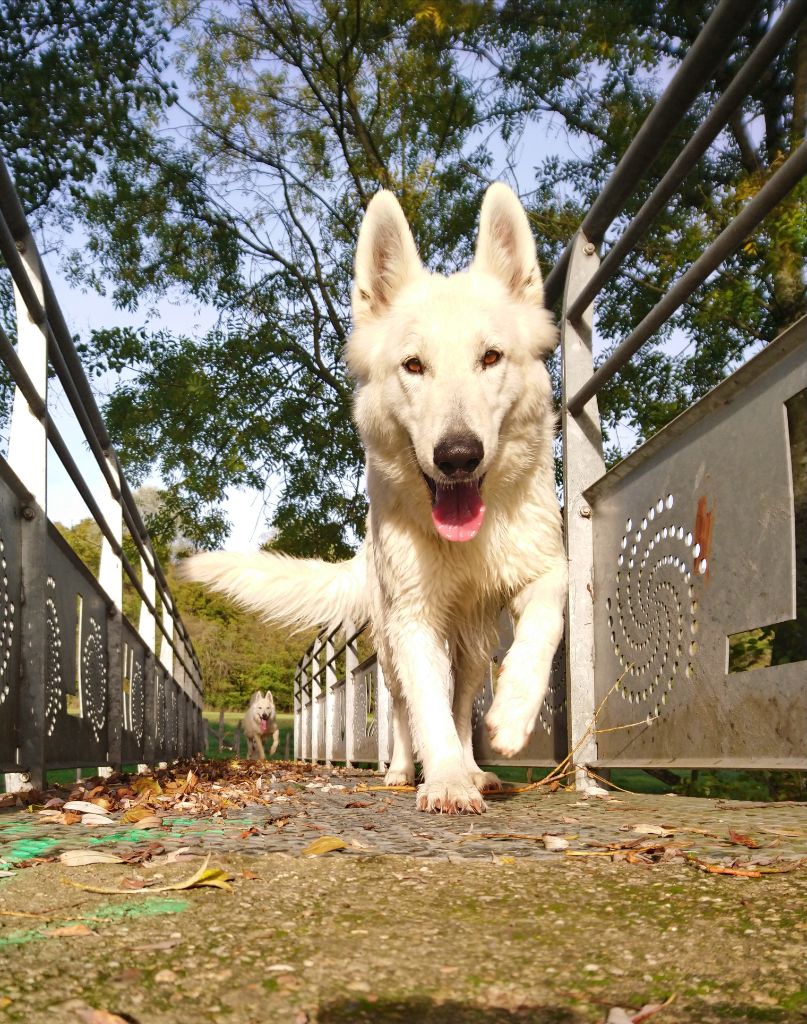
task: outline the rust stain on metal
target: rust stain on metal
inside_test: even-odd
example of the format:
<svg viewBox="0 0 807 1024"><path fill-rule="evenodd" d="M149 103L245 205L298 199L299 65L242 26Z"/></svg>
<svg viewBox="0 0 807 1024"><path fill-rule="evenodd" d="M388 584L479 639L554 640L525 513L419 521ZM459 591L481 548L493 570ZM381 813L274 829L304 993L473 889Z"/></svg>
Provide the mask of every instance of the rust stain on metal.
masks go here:
<svg viewBox="0 0 807 1024"><path fill-rule="evenodd" d="M709 577L711 562L711 549L714 513L714 508L707 510L707 496L701 496L698 501L694 534L695 543L700 545L698 560L706 559L706 569L705 576Z"/></svg>

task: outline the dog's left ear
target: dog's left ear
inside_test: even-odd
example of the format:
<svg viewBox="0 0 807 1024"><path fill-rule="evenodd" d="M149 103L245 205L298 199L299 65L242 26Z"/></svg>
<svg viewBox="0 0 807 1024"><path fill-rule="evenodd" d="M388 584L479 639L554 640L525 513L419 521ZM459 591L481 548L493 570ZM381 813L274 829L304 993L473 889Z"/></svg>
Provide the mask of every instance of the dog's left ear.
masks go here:
<svg viewBox="0 0 807 1024"><path fill-rule="evenodd" d="M473 268L491 274L499 279L518 300L537 305L543 305L543 286L541 273L537 261L535 244L525 210L514 192L504 183L496 182L487 189L481 208L480 225Z"/></svg>

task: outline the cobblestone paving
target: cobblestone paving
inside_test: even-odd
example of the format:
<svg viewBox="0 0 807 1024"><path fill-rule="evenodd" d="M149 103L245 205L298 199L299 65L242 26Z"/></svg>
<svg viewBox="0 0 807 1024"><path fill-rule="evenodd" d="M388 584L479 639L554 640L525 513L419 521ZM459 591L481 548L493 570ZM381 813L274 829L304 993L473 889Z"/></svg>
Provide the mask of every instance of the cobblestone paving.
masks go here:
<svg viewBox="0 0 807 1024"><path fill-rule="evenodd" d="M706 865L807 871L807 804L783 803L769 804L616 793L604 796L537 789L487 797L488 812L480 816L439 816L416 812L413 793L384 790L379 777L370 773L323 770L291 783L282 770L269 770L263 780L266 804L227 810L224 815L209 817L164 816L161 826L144 829L136 825L59 825L40 819L36 811L0 811L0 874L56 857L65 851L87 848L110 850L124 856L157 855L184 847L194 854L283 852L297 855L319 835L337 836L347 843L342 855L406 854L424 858L454 859L511 857L532 859L589 856L635 856L654 861L688 857Z"/></svg>

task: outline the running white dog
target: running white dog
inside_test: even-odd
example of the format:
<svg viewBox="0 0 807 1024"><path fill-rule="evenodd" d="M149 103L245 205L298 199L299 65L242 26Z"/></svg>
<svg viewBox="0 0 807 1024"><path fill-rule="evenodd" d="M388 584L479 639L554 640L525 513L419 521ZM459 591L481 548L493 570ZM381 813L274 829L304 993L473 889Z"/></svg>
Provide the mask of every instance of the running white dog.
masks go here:
<svg viewBox="0 0 807 1024"><path fill-rule="evenodd" d="M543 287L528 219L516 196L504 184L493 184L483 200L475 258L469 270L446 278L424 270L401 208L391 192L380 191L369 204L358 241L353 296L354 328L346 349L348 367L357 381L355 419L366 449L370 509L366 539L354 558L339 564L289 558L279 554L199 554L187 560L186 575L209 584L272 620L308 627L371 619L380 662L393 695L394 746L387 784L411 783L414 778L413 748L422 762L424 779L417 792L417 806L425 811L481 812L485 807L480 790L499 785L497 777L478 768L472 750L471 705L485 678L501 608L508 606L515 620L515 640L503 663L486 721L493 748L510 757L523 748L532 732L547 686L552 658L562 633L567 573L553 469L552 437L555 421L550 380L544 361L556 344L556 332L543 305Z"/></svg>
<svg viewBox="0 0 807 1024"><path fill-rule="evenodd" d="M247 710L242 719L241 726L247 741L247 758L253 760L262 760L266 759L263 746L263 737L272 734L272 740L269 756L273 755L277 749L279 741L279 730L277 725L275 707L273 696L268 689L264 695L260 690L254 693Z"/></svg>

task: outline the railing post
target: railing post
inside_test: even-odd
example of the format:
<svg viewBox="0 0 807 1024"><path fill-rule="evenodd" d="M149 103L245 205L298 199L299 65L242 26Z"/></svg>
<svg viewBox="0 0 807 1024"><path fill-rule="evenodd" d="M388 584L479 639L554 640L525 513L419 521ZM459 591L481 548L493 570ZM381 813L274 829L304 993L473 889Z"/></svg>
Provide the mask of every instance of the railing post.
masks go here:
<svg viewBox="0 0 807 1024"><path fill-rule="evenodd" d="M320 723L322 711L319 699L322 691L320 680L321 661L323 650L321 638L317 637L314 643L312 654L311 677L311 748L310 761L315 762L321 760L324 752L320 748Z"/></svg>
<svg viewBox="0 0 807 1024"><path fill-rule="evenodd" d="M310 671L310 661L305 654L300 665L301 731L300 754L301 759L305 761L310 758L311 750L311 716L310 691L308 678Z"/></svg>
<svg viewBox="0 0 807 1024"><path fill-rule="evenodd" d="M355 717L354 713L356 684L355 673L358 663L358 657L356 652L354 636L356 629L354 621L348 620L345 624L346 635L345 656L345 684L344 707L345 751L346 767L351 768L355 760L356 744Z"/></svg>
<svg viewBox="0 0 807 1024"><path fill-rule="evenodd" d="M592 338L593 303L575 322L567 320L566 313L600 264L594 244L579 230L573 241L564 294L561 327L563 455L564 478L564 521L570 580L566 614L566 667L569 743L576 764L584 766L597 759L597 745L592 730L595 707L593 605L593 513L582 493L604 473L600 420L596 396L592 398L577 416L571 416L565 404L593 373ZM576 773L576 785L582 788L589 778L582 766Z"/></svg>
<svg viewBox="0 0 807 1024"><path fill-rule="evenodd" d="M107 723L107 765L97 767L100 777L108 777L114 769L120 769L122 754L123 697L122 684L122 613L123 591L122 562L119 554L113 548L106 536L102 537L102 546L98 580L110 600L107 625ZM105 488L99 504L117 544L122 547L123 537L123 511L120 499L120 473L116 458L112 452L106 450L105 455L107 464L118 487L118 495L114 494L110 487Z"/></svg>
<svg viewBox="0 0 807 1024"><path fill-rule="evenodd" d="M145 704L143 756L144 762L138 765L138 770L144 772L154 763L156 752L156 666L155 662L156 638L156 623L155 618L145 601L141 601L139 617L138 631L146 647L146 655L144 661L144 700ZM142 584L144 592L154 608L156 597L156 582L153 565L141 555L140 559Z"/></svg>
<svg viewBox="0 0 807 1024"><path fill-rule="evenodd" d="M336 711L336 693L334 687L337 680L335 665L333 664L334 652L333 634L329 634L326 639L324 652L325 660L325 670L324 674L325 686L325 750L324 754L327 765L331 766L333 760L336 732L340 725Z"/></svg>
<svg viewBox="0 0 807 1024"><path fill-rule="evenodd" d="M295 669L293 688L293 756L296 761L302 759L302 749L301 745L302 733L302 697L301 688L302 672L299 663Z"/></svg>
<svg viewBox="0 0 807 1024"><path fill-rule="evenodd" d="M44 419L35 415L19 388L15 388L8 452L8 463L29 491L30 498L21 509L21 591L20 682L17 706L18 763L26 769L24 773L12 773L5 776L6 791L11 792L43 788L46 779L45 730L46 653L47 429ZM46 326L33 321L15 282L14 289L19 357L38 394L46 405L48 364ZM45 306L40 264L33 241L27 231L16 241L29 281L41 305Z"/></svg>

